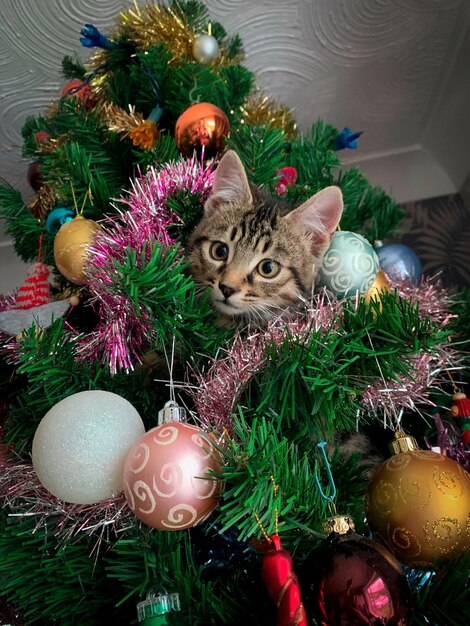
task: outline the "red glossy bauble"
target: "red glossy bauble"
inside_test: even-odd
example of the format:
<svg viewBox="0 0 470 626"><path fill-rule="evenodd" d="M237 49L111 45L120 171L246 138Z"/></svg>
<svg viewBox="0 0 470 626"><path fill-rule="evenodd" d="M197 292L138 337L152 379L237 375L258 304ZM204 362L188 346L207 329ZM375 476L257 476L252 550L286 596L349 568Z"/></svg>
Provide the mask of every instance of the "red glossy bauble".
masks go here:
<svg viewBox="0 0 470 626"><path fill-rule="evenodd" d="M61 91L61 97L72 96L78 99L87 111L93 109L97 103L97 98L89 85L78 79L73 79L64 86Z"/></svg>
<svg viewBox="0 0 470 626"><path fill-rule="evenodd" d="M384 547L350 530L344 534L332 533L306 560L301 578L302 596L308 615L316 618L321 626L406 626L408 622L408 609L409 593L406 579L398 562Z"/></svg>

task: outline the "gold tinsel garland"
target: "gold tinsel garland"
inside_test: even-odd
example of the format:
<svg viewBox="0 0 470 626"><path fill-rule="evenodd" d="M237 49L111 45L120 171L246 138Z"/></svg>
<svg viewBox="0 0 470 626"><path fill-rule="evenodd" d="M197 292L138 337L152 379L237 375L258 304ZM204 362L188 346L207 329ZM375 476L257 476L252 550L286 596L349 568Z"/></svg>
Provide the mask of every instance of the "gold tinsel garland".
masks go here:
<svg viewBox="0 0 470 626"><path fill-rule="evenodd" d="M297 124L293 116L292 110L285 106L279 104L273 99L260 92L249 96L246 104L240 107L243 117L244 123L251 125L264 125L269 123L273 127L281 129L285 132L287 139L294 140L298 133Z"/></svg>
<svg viewBox="0 0 470 626"><path fill-rule="evenodd" d="M140 8L135 1L134 8L121 12L118 24L119 35L124 35L135 43L137 47L144 50L153 44L165 44L172 55L175 63L192 57L192 49L196 34L182 13L175 11L170 8L151 3Z"/></svg>
<svg viewBox="0 0 470 626"><path fill-rule="evenodd" d="M123 138L129 136L133 130L139 127L144 122L144 118L142 114L136 112L134 106L129 105L129 113L114 103L108 102L101 105L99 112L101 118L110 131L118 133L123 135Z"/></svg>
<svg viewBox="0 0 470 626"><path fill-rule="evenodd" d="M44 221L52 209L58 198L54 189L45 183L40 188L33 199L29 202L28 207L29 210L34 217L40 221Z"/></svg>
<svg viewBox="0 0 470 626"><path fill-rule="evenodd" d="M73 140L73 136L71 132L68 132L61 135L56 138L49 137L47 140L42 142L37 146L36 151L37 154L50 154L54 153L63 145Z"/></svg>
<svg viewBox="0 0 470 626"><path fill-rule="evenodd" d="M197 31L189 24L185 15L180 11L154 3L150 3L142 7L134 0L134 8L126 10L121 12L116 27L110 34L110 40L124 39L133 41L139 49L144 50L155 44L165 44L172 56L171 63L176 64L185 60L193 60L193 45L197 36L202 33L202 29ZM107 73L102 70L107 64L111 50L98 50L92 56L86 65L87 69L90 73L98 70L97 74L93 77L90 83L95 93L102 93ZM215 66L223 66L237 64L243 60L243 55L229 57L227 49L220 45L218 57L211 64Z"/></svg>

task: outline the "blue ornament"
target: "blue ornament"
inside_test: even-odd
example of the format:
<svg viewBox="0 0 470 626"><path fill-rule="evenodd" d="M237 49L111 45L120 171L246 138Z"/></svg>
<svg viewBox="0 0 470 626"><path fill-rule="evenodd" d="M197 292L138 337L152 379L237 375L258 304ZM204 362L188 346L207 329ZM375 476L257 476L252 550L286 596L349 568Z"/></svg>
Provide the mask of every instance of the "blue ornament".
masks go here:
<svg viewBox="0 0 470 626"><path fill-rule="evenodd" d="M79 40L84 47L91 48L97 47L105 49L112 49L116 45L112 42L110 42L106 36L100 33L100 32L94 25L90 24L86 24L84 28L80 30L82 36Z"/></svg>
<svg viewBox="0 0 470 626"><path fill-rule="evenodd" d="M319 275L319 284L341 299L356 294L365 294L373 283L379 268L379 260L371 244L362 236L352 232L344 231L334 232L330 246L325 255Z"/></svg>
<svg viewBox="0 0 470 626"><path fill-rule="evenodd" d="M414 284L418 283L422 275L422 265L420 259L412 249L400 243L389 243L376 248L377 255L379 259L380 266L383 270L392 280L403 281L410 281Z"/></svg>
<svg viewBox="0 0 470 626"><path fill-rule="evenodd" d="M46 228L48 232L52 234L56 234L59 230L62 225L70 221L75 217L75 213L73 210L65 208L54 208L49 214L46 220Z"/></svg>
<svg viewBox="0 0 470 626"><path fill-rule="evenodd" d="M356 149L358 146L357 140L363 133L363 131L354 132L346 126L341 132L336 139L335 145L335 149L339 150L347 148L352 149Z"/></svg>

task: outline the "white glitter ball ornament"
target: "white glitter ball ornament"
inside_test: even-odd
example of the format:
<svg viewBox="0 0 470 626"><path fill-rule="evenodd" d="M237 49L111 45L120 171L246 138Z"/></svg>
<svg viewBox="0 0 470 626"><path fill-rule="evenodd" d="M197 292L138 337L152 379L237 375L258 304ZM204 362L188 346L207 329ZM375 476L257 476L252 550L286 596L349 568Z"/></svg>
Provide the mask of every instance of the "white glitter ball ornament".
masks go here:
<svg viewBox="0 0 470 626"><path fill-rule="evenodd" d="M141 418L136 410L128 401L116 394L105 391L84 391L72 395L60 401L49 410L39 424L34 437L32 449L33 467L42 485L53 495L67 502L79 504L91 504L113 497L122 490L122 474L125 460L130 448L146 431Z"/></svg>
<svg viewBox="0 0 470 626"><path fill-rule="evenodd" d="M323 286L340 299L350 296L354 296L357 292L364 295L373 283L379 269L379 261L377 255L372 246L363 236L347 231L334 232L330 246L325 255L318 277L319 286Z"/></svg>

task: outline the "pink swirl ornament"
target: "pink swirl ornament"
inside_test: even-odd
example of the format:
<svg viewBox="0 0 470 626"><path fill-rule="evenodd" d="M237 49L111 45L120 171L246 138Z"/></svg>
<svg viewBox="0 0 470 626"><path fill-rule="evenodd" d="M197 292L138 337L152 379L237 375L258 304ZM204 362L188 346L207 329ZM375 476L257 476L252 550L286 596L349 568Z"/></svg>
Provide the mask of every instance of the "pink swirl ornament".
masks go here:
<svg viewBox="0 0 470 626"><path fill-rule="evenodd" d="M137 518L149 526L163 530L181 530L195 526L208 517L218 504L220 492L220 483L211 476L211 472L220 471L221 461L220 455L211 440L199 427L178 421L163 422L143 435L130 450L125 463L123 477L124 491L127 503Z"/></svg>

